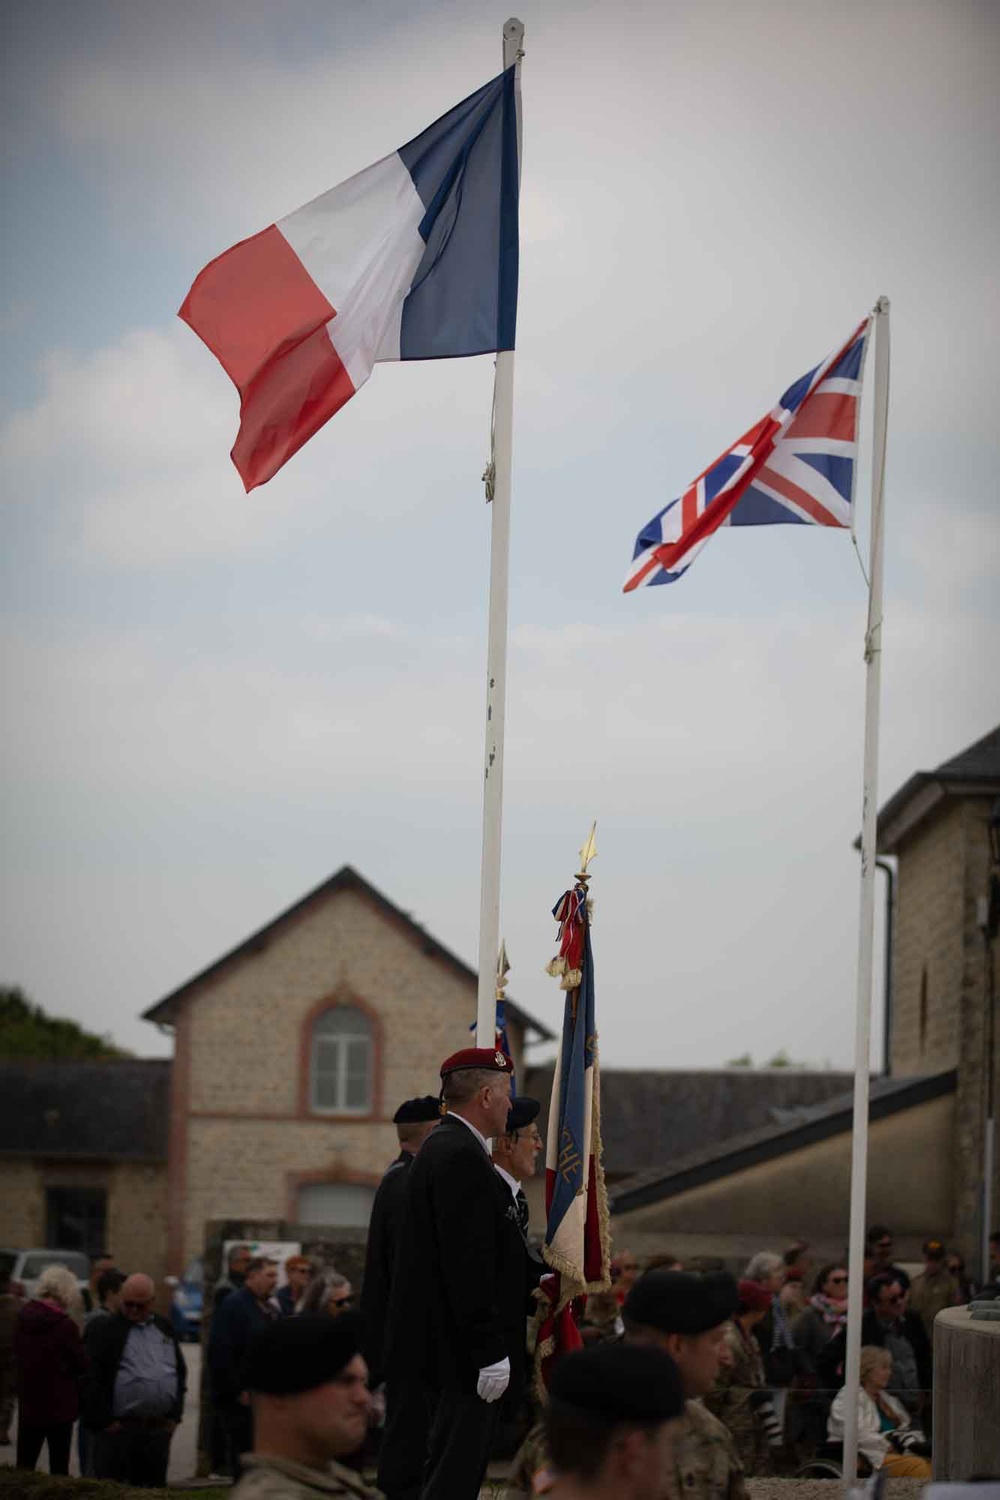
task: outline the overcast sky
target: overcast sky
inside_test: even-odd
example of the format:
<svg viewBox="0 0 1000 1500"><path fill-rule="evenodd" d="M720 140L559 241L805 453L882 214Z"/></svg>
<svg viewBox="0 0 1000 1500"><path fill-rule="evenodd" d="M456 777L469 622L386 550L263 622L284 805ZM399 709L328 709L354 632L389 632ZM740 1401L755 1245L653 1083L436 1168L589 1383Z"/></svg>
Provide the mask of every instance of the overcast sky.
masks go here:
<svg viewBox="0 0 1000 1500"><path fill-rule="evenodd" d="M518 328L503 919L516 999L554 1025L562 1002L543 965L555 950L551 912L595 816L600 854L593 867L599 1022L606 1065L714 1066L745 1050L847 1066L852 1059L866 590L848 534L786 526L720 533L678 586L620 593L637 529L849 333L882 292L893 300L880 799L989 730L1000 719L997 365L1000 10L983 3L576 3L528 0L526 22L521 279ZM175 311L205 261L400 145L499 70L502 11L479 0L12 1L4 86L6 245L0 370L5 694L2 979L145 1055L170 1047L138 1014L347 862L470 962L476 955L489 513L482 498L492 379L491 359L384 367L270 484L246 498L228 455L238 422L236 391ZM858 490L860 543L869 514L865 464Z"/></svg>

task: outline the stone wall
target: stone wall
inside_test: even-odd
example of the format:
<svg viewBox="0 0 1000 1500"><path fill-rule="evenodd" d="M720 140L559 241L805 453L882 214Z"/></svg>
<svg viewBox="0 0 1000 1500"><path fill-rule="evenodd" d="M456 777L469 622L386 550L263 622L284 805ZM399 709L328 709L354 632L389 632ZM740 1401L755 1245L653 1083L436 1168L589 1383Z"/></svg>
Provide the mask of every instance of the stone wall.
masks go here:
<svg viewBox="0 0 1000 1500"><path fill-rule="evenodd" d="M964 1481L976 1477L1000 1478L1000 1322L975 1321L965 1308L952 1308L940 1313L934 1323L934 1392L933 1475L937 1481Z"/></svg>
<svg viewBox="0 0 1000 1500"><path fill-rule="evenodd" d="M985 1041L986 955L977 906L986 889L989 861L988 820L992 796L949 797L902 836L898 848L898 887L894 952L892 1067L894 1076L930 1073L953 1065L959 1069L952 1164L955 1183L955 1239L972 1266L977 1264L981 1208ZM1000 1162L993 1200L1000 1203Z"/></svg>
<svg viewBox="0 0 1000 1500"><path fill-rule="evenodd" d="M929 815L899 851L893 984L892 1075L899 1076L929 1073L955 1066L958 1060L958 1009L964 965L963 909L964 905L964 822L961 803L950 803Z"/></svg>
<svg viewBox="0 0 1000 1500"><path fill-rule="evenodd" d="M0 1161L0 1244L17 1249L46 1246L46 1188L53 1187L98 1188L107 1192L106 1247L114 1254L117 1264L125 1271L144 1270L159 1284L159 1304L165 1307L167 1299L163 1281L166 1271L166 1216L167 1180L165 1163L85 1162L69 1159L14 1158Z"/></svg>

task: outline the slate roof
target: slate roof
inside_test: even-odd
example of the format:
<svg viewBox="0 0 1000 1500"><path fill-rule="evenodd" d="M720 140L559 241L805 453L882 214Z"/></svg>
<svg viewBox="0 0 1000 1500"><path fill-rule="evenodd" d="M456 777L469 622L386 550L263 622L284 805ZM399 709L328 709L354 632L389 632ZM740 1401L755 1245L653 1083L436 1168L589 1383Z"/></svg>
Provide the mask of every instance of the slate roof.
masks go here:
<svg viewBox="0 0 1000 1500"><path fill-rule="evenodd" d="M144 1012L141 1018L160 1024L174 1024L178 1004L198 986L213 978L228 966L260 951L288 924L339 891L349 890L364 896L387 918L398 926L426 955L438 958L474 986L478 984L478 972L462 960L350 866L345 865L333 875L206 968ZM538 1041L554 1040L554 1033L508 998L505 1012Z"/></svg>
<svg viewBox="0 0 1000 1500"><path fill-rule="evenodd" d="M0 1156L28 1155L38 1157L147 1161L166 1161L170 1104L170 1060L103 1059L52 1061L0 1061Z"/></svg>
<svg viewBox="0 0 1000 1500"><path fill-rule="evenodd" d="M1000 724L979 740L938 766L935 770L915 772L880 810L878 820L878 852L893 853L898 839L894 825L922 792L925 805L918 808L911 827L942 798L949 793L967 794L977 792L989 795L1000 793Z"/></svg>
<svg viewBox="0 0 1000 1500"><path fill-rule="evenodd" d="M853 1118L853 1090L795 1112L793 1118L698 1149L651 1170L637 1174L608 1188L611 1212L620 1213L643 1207L800 1149L821 1140L850 1131ZM954 1069L932 1075L895 1079L886 1077L871 1080L869 1120L877 1120L955 1091L957 1075Z"/></svg>
<svg viewBox="0 0 1000 1500"><path fill-rule="evenodd" d="M785 1069L665 1070L656 1071L601 1069L601 1122L605 1171L610 1180L653 1169L663 1172L669 1163L695 1150L726 1141L740 1133L774 1125L794 1112L841 1094L852 1086L852 1073ZM544 1131L551 1089L552 1067L528 1069L523 1092L542 1101L541 1127Z"/></svg>

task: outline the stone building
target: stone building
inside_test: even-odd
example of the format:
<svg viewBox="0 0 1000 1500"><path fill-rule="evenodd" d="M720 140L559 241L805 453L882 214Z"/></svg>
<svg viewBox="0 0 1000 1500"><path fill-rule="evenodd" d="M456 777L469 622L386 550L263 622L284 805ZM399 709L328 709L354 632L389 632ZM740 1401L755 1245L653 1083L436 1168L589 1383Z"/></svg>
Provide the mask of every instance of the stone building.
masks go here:
<svg viewBox="0 0 1000 1500"><path fill-rule="evenodd" d="M1000 790L1000 731L999 727L933 771L916 773L887 801L878 818L878 853L895 858L897 887L891 970L889 1075L872 1085L867 1220L887 1222L895 1231L898 1255L917 1261L921 1240L933 1233L956 1245L976 1268L982 1233L983 1139L990 1006L995 1004L996 947L983 928L990 863L989 819ZM852 1113L849 1090L756 1128L679 1152L610 1186L614 1233L640 1251L667 1248L678 1254L738 1255L800 1235L812 1241L818 1254L841 1254L847 1239ZM994 1218L1000 1218L1000 1180L994 1184Z"/></svg>
<svg viewBox="0 0 1000 1500"><path fill-rule="evenodd" d="M878 819L878 853L897 858L897 888L892 970L890 1038L891 1073L895 1077L924 1076L946 1068L956 1070L955 1126L948 1146L955 1193L955 1235L969 1256L976 1250L982 1231L983 1146L989 1007L995 1004L996 942L989 939L984 922L990 867L989 817L1000 792L1000 726L932 771L915 773L883 807ZM1000 1217L1000 1175L995 1175L993 1191L994 1218ZM996 1031L994 1027L994 1081L996 1077Z"/></svg>
<svg viewBox="0 0 1000 1500"><path fill-rule="evenodd" d="M175 1043L170 1102L168 1260L173 1272L202 1248L205 1224L210 1220L287 1221L334 1228L366 1227L374 1189L398 1148L391 1114L404 1097L438 1091L440 1060L468 1043L476 1009L476 972L347 866L145 1013L145 1018L172 1031ZM516 1067L523 1069L526 1042L551 1038L550 1032L508 1001L508 1035Z"/></svg>
<svg viewBox="0 0 1000 1500"><path fill-rule="evenodd" d="M80 1061L0 1061L0 1245L14 1249L53 1247L92 1254L105 1248L124 1266L142 1268L160 1280L166 1271L167 1153L171 1063L165 1060L104 1059Z"/></svg>

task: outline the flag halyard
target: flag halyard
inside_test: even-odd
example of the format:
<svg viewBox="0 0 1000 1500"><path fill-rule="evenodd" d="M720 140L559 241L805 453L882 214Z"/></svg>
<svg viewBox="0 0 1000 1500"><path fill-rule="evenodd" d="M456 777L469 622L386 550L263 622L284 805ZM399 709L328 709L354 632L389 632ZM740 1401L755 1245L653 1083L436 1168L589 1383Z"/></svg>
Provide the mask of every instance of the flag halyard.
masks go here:
<svg viewBox="0 0 1000 1500"><path fill-rule="evenodd" d="M844 528L851 525L862 373L871 319L864 319L844 344L785 391L776 407L745 433L639 532L624 591L676 581L686 572L711 535L721 527L792 523Z"/></svg>

